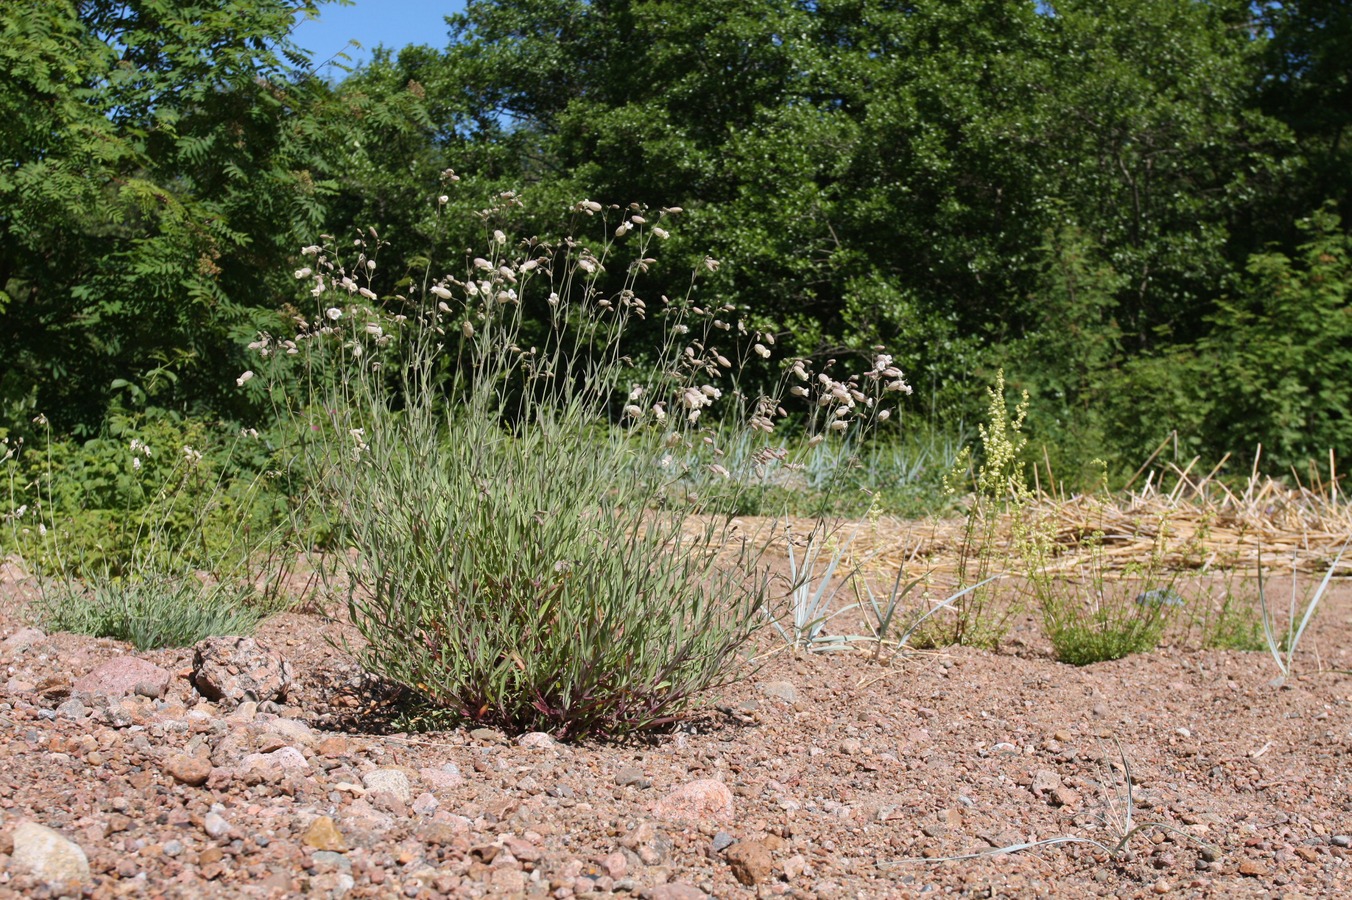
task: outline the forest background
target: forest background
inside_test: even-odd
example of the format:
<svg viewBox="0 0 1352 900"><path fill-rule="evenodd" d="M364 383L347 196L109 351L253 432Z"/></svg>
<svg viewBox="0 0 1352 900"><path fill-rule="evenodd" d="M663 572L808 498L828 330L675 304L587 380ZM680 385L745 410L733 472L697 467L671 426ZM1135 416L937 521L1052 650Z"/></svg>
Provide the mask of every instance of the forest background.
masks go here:
<svg viewBox="0 0 1352 900"><path fill-rule="evenodd" d="M386 241L372 287L382 297L408 291L428 270L456 272L488 232L556 237L583 226L577 201L685 209L647 283L652 294L685 295L692 267L708 256L722 263L698 288L708 300L734 304L788 356L823 359L876 344L887 347L915 390L901 429L960 434L977 419L997 370L1030 395L1029 444L1066 485L1088 482L1102 459L1119 485L1158 447L1247 475L1261 444L1260 468L1281 475L1352 451L1352 238L1344 219L1352 198L1352 7L1340 0L909 0L473 0L449 19L446 44L382 51L340 80L325 78L290 37L297 15L319 11L315 0L29 0L0 7L0 437L37 441L40 426L85 447L155 423L175 431L267 425L266 388L236 381L249 364L244 346L260 331L281 332L306 297L292 274L321 233L347 240L359 229Z"/></svg>

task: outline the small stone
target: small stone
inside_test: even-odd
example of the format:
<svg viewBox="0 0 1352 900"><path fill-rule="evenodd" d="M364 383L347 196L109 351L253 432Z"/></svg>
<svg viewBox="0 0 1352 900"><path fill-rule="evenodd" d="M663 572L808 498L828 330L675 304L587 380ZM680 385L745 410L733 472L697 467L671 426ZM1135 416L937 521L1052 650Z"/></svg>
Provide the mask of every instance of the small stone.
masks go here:
<svg viewBox="0 0 1352 900"><path fill-rule="evenodd" d="M762 685L761 690L764 695L781 700L790 705L796 704L798 699L796 688L792 683L785 681L772 681Z"/></svg>
<svg viewBox="0 0 1352 900"><path fill-rule="evenodd" d="M304 845L317 850L337 852L346 852L348 848L344 839L331 817L327 816L320 816L313 821L307 829L302 839Z"/></svg>
<svg viewBox="0 0 1352 900"><path fill-rule="evenodd" d="M752 886L765 880L771 875L772 865L770 853L760 841L748 840L735 843L725 851L724 856L735 878L743 885Z"/></svg>
<svg viewBox="0 0 1352 900"><path fill-rule="evenodd" d="M532 732L521 735L517 740L518 745L524 748L533 749L549 749L557 746L557 742L553 737L546 733L542 732Z"/></svg>
<svg viewBox="0 0 1352 900"><path fill-rule="evenodd" d="M1061 743L1065 743L1069 742L1073 739L1073 735L1069 731L1063 730L1058 730L1053 733L1053 739Z"/></svg>
<svg viewBox="0 0 1352 900"><path fill-rule="evenodd" d="M1256 860L1244 860L1239 864L1238 871L1240 875L1252 877L1262 877L1269 875L1269 869L1263 862Z"/></svg>
<svg viewBox="0 0 1352 900"><path fill-rule="evenodd" d="M82 849L55 830L30 821L26 821L19 824L13 831L13 846L10 863L14 868L24 871L45 882L73 882L84 884L90 880L91 872L87 857Z"/></svg>
<svg viewBox="0 0 1352 900"><path fill-rule="evenodd" d="M803 875L807 869L807 862L805 857L800 853L786 860L783 865L785 880L792 881Z"/></svg>
<svg viewBox="0 0 1352 900"><path fill-rule="evenodd" d="M164 771L178 782L191 786L199 786L206 783L212 771L210 759L181 753L170 755L163 765Z"/></svg>
<svg viewBox="0 0 1352 900"><path fill-rule="evenodd" d="M482 742L500 744L505 742L504 736L498 731L494 729L483 727L472 729L469 733L470 738Z"/></svg>
<svg viewBox="0 0 1352 900"><path fill-rule="evenodd" d="M658 817L671 820L682 820L694 822L707 821L728 821L734 818L733 794L723 782L712 779L700 779L678 787L659 800L653 810Z"/></svg>
<svg viewBox="0 0 1352 900"><path fill-rule="evenodd" d="M302 752L293 747L285 746L271 752L249 754L240 761L239 770L243 773L256 766L274 767L284 770L300 770L309 771L310 766Z"/></svg>
<svg viewBox="0 0 1352 900"><path fill-rule="evenodd" d="M1071 807L1078 805L1081 798L1078 792L1070 788L1063 786L1059 786L1051 792L1050 796L1053 803L1058 806Z"/></svg>
<svg viewBox="0 0 1352 900"><path fill-rule="evenodd" d="M1031 785L1032 792L1039 797L1052 791L1061 786L1061 781L1058 774L1049 770L1039 770L1034 773Z"/></svg>
<svg viewBox="0 0 1352 900"><path fill-rule="evenodd" d="M1175 733L1180 737L1186 739L1191 737L1191 731L1186 727L1180 727L1175 730Z"/></svg>
<svg viewBox="0 0 1352 900"><path fill-rule="evenodd" d="M1344 835L1335 835L1330 838L1330 843L1334 846L1345 848L1352 847L1352 836Z"/></svg>
<svg viewBox="0 0 1352 900"><path fill-rule="evenodd" d="M1164 879L1160 879L1151 886L1152 892L1161 896L1171 892L1173 888L1172 884L1168 881Z"/></svg>
<svg viewBox="0 0 1352 900"><path fill-rule="evenodd" d="M508 834L502 838L502 846L517 860L522 863L533 864L541 858L542 854L539 848L533 843L517 836Z"/></svg>
<svg viewBox="0 0 1352 900"><path fill-rule="evenodd" d="M352 864L345 854L324 850L315 850L310 859L317 868L324 868L341 871L350 872Z"/></svg>
<svg viewBox="0 0 1352 900"><path fill-rule="evenodd" d="M715 852L721 852L734 843L735 839L728 833L724 831L719 831L714 836L711 842L711 846Z"/></svg>
<svg viewBox="0 0 1352 900"><path fill-rule="evenodd" d="M412 800L412 789L407 774L400 769L390 768L379 768L363 775L363 782L367 789L373 793L382 791L390 794L406 805Z"/></svg>
<svg viewBox="0 0 1352 900"><path fill-rule="evenodd" d="M136 657L124 656L109 659L70 685L73 692L82 692L105 697L121 697L138 693L138 687L145 687L144 695L148 694L153 697L163 697L173 679L173 672Z"/></svg>
<svg viewBox="0 0 1352 900"><path fill-rule="evenodd" d="M651 782L645 775L642 769L634 766L626 766L617 771L614 777L615 784L622 787L627 786L632 786L640 788L646 788L651 786Z"/></svg>
<svg viewBox="0 0 1352 900"><path fill-rule="evenodd" d="M624 878L628 870L628 861L624 854L618 851L609 854L600 861L601 866L613 880L618 881Z"/></svg>
<svg viewBox="0 0 1352 900"><path fill-rule="evenodd" d="M437 810L439 806L439 802L435 795L429 792L423 792L414 800L411 807L414 813L420 816L427 817L433 815Z"/></svg>
<svg viewBox="0 0 1352 900"><path fill-rule="evenodd" d="M214 839L220 839L229 835L233 828L226 819L215 811L210 811L203 817L203 828L205 833Z"/></svg>
<svg viewBox="0 0 1352 900"><path fill-rule="evenodd" d="M462 785L464 780L457 765L449 762L435 768L431 767L420 769L418 774L427 785L436 790L450 790Z"/></svg>
<svg viewBox="0 0 1352 900"><path fill-rule="evenodd" d="M858 755L862 749L862 742L856 738L845 738L840 742L839 747L841 753L848 756Z"/></svg>
<svg viewBox="0 0 1352 900"><path fill-rule="evenodd" d="M60 704L55 710L57 717L72 720L79 721L85 718L89 715L89 711L80 700L72 698Z"/></svg>
<svg viewBox="0 0 1352 900"><path fill-rule="evenodd" d="M672 848L672 841L652 823L644 822L620 839L620 845L634 853L645 866L662 865Z"/></svg>

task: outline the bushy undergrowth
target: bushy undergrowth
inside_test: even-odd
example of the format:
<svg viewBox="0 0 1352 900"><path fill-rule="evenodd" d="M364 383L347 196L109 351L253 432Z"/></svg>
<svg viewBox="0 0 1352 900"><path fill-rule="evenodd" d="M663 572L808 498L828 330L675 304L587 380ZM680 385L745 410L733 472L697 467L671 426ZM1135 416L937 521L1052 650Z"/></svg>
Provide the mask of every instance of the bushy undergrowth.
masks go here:
<svg viewBox="0 0 1352 900"><path fill-rule="evenodd" d="M405 294L381 298L368 288L380 243L364 235L346 266L326 246L306 248L314 263L296 274L312 286L317 307L290 338L262 334L255 343L265 387L295 364L312 391L301 406L278 405L310 437L302 453L320 502L337 512L336 540L357 552L339 556L350 588L348 610L366 645L356 652L366 669L408 687L430 713L424 721L468 721L552 733L561 738L622 734L670 723L686 713L697 693L724 680L772 603L765 568L747 535L733 535L728 520L745 485L799 465L773 437L788 398L806 401L807 446L859 434L890 414L878 403L884 390L907 387L887 357L877 356L866 373L851 377L811 371L806 360L787 360L778 392L751 396L736 389L743 364L772 358L773 335L755 331L730 307L698 302L698 272L687 297L648 304L635 293L676 210L604 209L587 201L577 211L606 223L604 240L549 245L492 234L486 256L471 258L458 277L429 274ZM634 346L627 333L649 316L663 327L657 345Z"/></svg>
<svg viewBox="0 0 1352 900"><path fill-rule="evenodd" d="M256 432L225 431L222 427L154 411L146 416L111 416L102 437L80 444L47 438L42 447L8 441L4 460L9 504L3 538L4 552L16 554L35 577L39 596L24 612L43 627L127 640L140 649L190 644L210 635L248 633L262 618L282 607L281 589L294 547L281 517L269 452ZM45 419L35 420L45 434Z"/></svg>

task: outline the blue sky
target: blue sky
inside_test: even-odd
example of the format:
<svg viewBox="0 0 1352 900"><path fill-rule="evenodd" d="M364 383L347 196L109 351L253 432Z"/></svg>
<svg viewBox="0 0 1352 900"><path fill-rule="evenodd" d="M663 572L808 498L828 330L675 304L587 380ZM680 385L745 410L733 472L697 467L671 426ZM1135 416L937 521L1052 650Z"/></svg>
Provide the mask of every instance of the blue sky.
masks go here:
<svg viewBox="0 0 1352 900"><path fill-rule="evenodd" d="M463 10L464 0L357 0L353 5L343 7L331 2L321 7L319 20L300 20L293 33L296 43L312 52L315 65L319 66L344 49L349 39L357 39L362 45L362 50L346 49L354 63L369 60L371 49L381 44L396 49L412 44L427 44L440 49L446 45L448 30L443 20L445 16Z"/></svg>

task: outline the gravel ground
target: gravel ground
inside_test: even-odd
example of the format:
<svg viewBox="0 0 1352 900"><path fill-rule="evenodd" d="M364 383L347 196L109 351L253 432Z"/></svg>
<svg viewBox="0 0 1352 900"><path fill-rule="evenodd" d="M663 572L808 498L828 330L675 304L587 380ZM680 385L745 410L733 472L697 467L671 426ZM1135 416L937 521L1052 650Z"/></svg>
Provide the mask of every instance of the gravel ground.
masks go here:
<svg viewBox="0 0 1352 900"><path fill-rule="evenodd" d="M1335 584L1300 649L1305 674L1280 687L1267 654L1193 650L1181 646L1078 669L1055 663L1030 620L1020 621L1002 653L960 649L913 655L885 666L856 654L772 655L760 669L710 700L710 714L673 733L623 745L561 745L542 734L510 737L485 729L416 735L353 732L352 723L369 723L370 682L327 641L343 626L319 615L287 614L264 624L254 644L216 646L213 676L204 677L191 649L136 654L119 642L28 630L16 616L18 586L10 582L0 607L0 897L330 897L625 896L659 898L994 896L1351 896L1352 810L1348 789L1352 686L1348 657L1352 588ZM1116 845L1125 808L1124 759L1130 770L1135 831L1118 858L1087 842L951 862L936 859L1067 835ZM243 683L263 696L289 675L294 680L284 699L236 703L228 695Z"/></svg>

